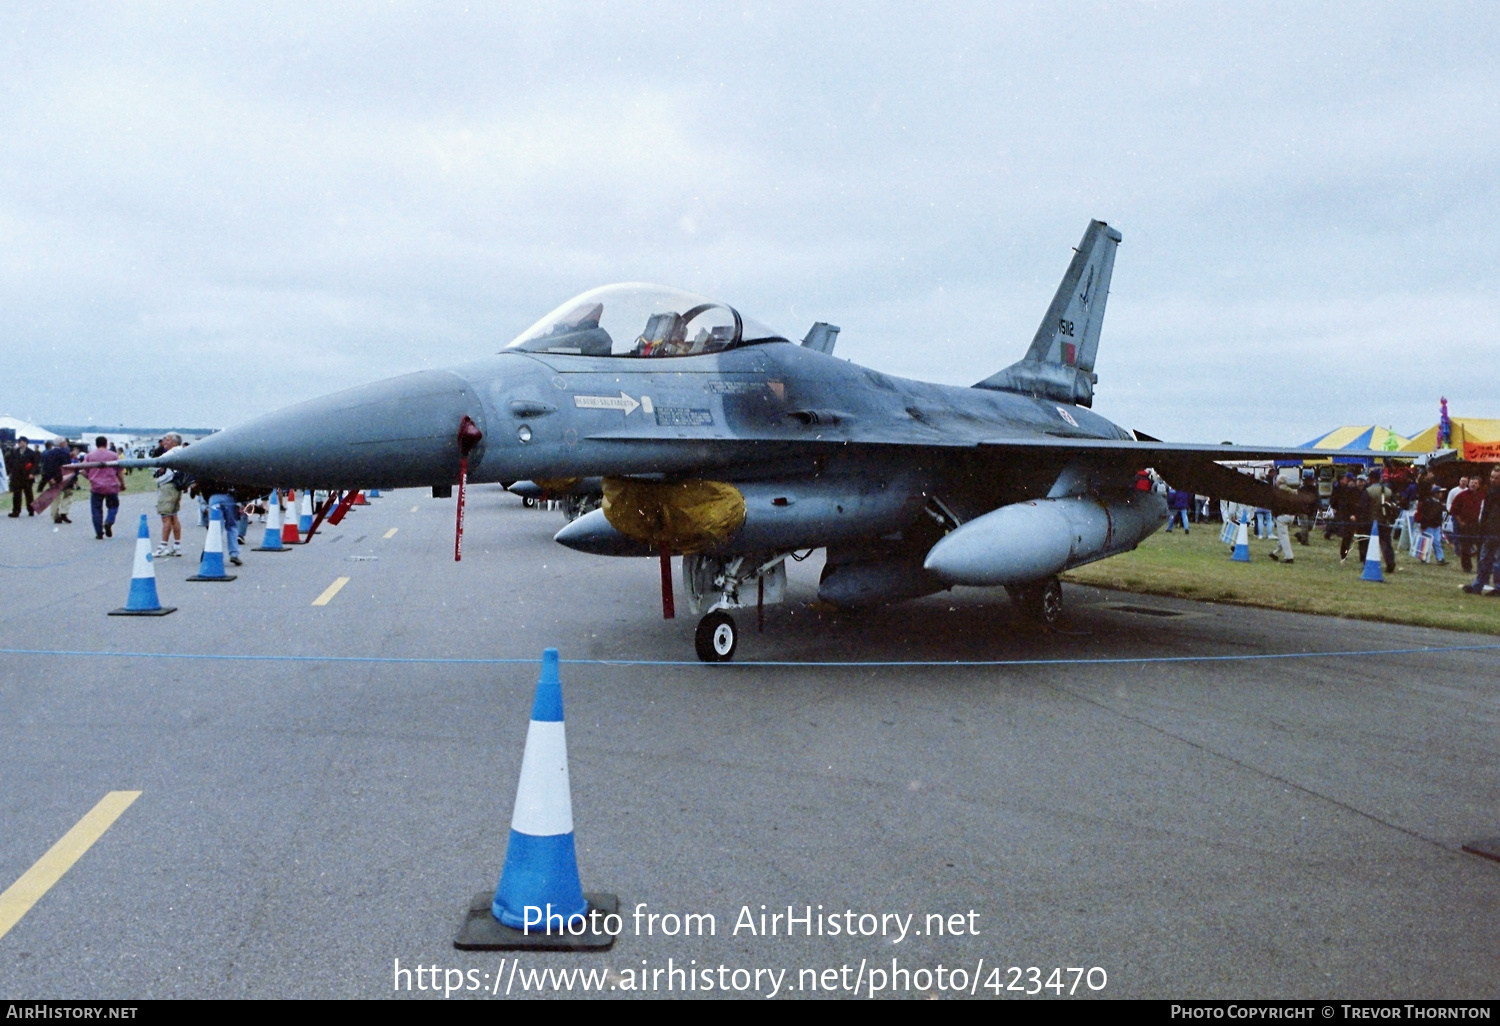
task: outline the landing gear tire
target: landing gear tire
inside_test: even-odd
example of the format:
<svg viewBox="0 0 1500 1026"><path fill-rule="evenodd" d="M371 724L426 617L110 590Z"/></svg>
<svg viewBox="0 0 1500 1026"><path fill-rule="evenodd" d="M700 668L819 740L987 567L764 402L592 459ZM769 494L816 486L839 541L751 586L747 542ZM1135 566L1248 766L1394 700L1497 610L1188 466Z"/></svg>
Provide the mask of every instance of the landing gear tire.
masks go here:
<svg viewBox="0 0 1500 1026"><path fill-rule="evenodd" d="M1013 600L1028 617L1047 627L1054 627L1061 621L1063 610L1063 602L1061 585L1056 576L1048 579L1023 586L1008 587L1007 590Z"/></svg>
<svg viewBox="0 0 1500 1026"><path fill-rule="evenodd" d="M735 623L730 615L720 610L709 613L700 620L695 633L695 649L700 660L706 662L726 662L732 659L737 647L738 633Z"/></svg>
<svg viewBox="0 0 1500 1026"><path fill-rule="evenodd" d="M530 497L523 497L522 502L523 508L532 509L537 507L537 500Z"/></svg>

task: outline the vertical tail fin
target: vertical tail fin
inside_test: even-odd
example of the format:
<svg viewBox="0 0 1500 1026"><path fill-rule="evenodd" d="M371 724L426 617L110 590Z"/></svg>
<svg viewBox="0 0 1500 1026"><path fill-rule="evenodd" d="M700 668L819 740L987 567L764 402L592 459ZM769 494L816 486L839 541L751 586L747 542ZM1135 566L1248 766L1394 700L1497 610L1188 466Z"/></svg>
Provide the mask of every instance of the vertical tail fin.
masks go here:
<svg viewBox="0 0 1500 1026"><path fill-rule="evenodd" d="M975 387L1017 392L1090 407L1097 376L1093 372L1117 245L1123 236L1101 220L1090 223L1023 360L978 383Z"/></svg>
<svg viewBox="0 0 1500 1026"><path fill-rule="evenodd" d="M825 354L831 354L841 328L824 322L816 322L810 329L801 344L805 347L810 348Z"/></svg>

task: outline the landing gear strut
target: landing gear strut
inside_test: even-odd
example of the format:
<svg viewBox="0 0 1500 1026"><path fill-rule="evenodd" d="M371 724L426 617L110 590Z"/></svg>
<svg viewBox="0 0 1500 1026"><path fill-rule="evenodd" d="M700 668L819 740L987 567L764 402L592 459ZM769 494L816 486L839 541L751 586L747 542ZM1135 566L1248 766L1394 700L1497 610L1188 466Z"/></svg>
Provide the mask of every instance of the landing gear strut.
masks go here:
<svg viewBox="0 0 1500 1026"><path fill-rule="evenodd" d="M758 623L763 630L764 606L783 602L786 586L786 559L792 553L760 553L726 558L691 554L683 557L682 572L689 610L694 614L705 613L695 632L695 649L700 659L707 662L725 662L733 658L737 646L738 627L726 610L755 607Z"/></svg>
<svg viewBox="0 0 1500 1026"><path fill-rule="evenodd" d="M731 616L722 610L716 610L701 618L695 633L695 647L698 657L705 662L726 662L732 659L737 646L737 628Z"/></svg>
<svg viewBox="0 0 1500 1026"><path fill-rule="evenodd" d="M1013 602L1030 618L1045 626L1052 627L1060 622L1063 611L1062 588L1056 576L1024 585L1008 586L1007 590Z"/></svg>
<svg viewBox="0 0 1500 1026"><path fill-rule="evenodd" d="M565 521L570 523L585 514L601 507L601 499L595 496L583 495L568 495L563 498L562 503L564 517Z"/></svg>

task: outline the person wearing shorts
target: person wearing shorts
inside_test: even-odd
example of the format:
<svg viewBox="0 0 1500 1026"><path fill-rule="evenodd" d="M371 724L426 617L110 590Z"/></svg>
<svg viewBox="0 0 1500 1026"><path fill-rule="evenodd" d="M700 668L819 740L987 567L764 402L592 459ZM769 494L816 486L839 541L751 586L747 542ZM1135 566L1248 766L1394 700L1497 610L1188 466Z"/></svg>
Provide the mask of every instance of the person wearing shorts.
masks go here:
<svg viewBox="0 0 1500 1026"><path fill-rule="evenodd" d="M157 512L162 519L161 541L154 553L155 557L172 556L181 556L181 524L178 516L182 499L181 472L164 467L157 469ZM181 436L175 433L169 433L161 439L157 455L164 454L182 443Z"/></svg>

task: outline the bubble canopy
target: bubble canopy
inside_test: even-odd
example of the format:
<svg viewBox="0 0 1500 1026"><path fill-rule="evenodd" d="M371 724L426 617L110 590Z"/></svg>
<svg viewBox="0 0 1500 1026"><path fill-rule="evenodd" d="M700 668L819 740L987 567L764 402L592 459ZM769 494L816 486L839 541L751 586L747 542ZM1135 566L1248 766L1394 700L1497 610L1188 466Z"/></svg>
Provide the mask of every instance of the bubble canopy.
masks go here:
<svg viewBox="0 0 1500 1026"><path fill-rule="evenodd" d="M663 286L640 283L622 283L595 288L563 303L510 343L507 349L573 355L629 357L674 357L716 352L743 345L789 340L754 320L742 317L734 308L706 297Z"/></svg>

